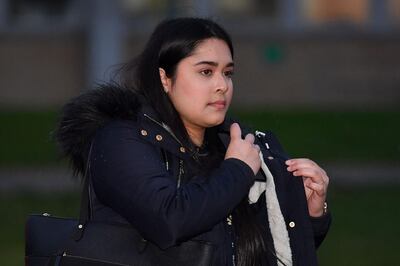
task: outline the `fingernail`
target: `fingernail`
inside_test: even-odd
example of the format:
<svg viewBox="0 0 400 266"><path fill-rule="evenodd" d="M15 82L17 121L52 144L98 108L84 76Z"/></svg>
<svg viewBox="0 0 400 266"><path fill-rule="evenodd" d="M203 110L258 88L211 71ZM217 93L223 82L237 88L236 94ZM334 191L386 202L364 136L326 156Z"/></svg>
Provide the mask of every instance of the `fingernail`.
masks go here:
<svg viewBox="0 0 400 266"><path fill-rule="evenodd" d="M286 168L288 169L286 170L291 171L291 167L290 166Z"/></svg>
<svg viewBox="0 0 400 266"><path fill-rule="evenodd" d="M286 160L285 163L286 165L290 165L291 163L291 161L290 160Z"/></svg>

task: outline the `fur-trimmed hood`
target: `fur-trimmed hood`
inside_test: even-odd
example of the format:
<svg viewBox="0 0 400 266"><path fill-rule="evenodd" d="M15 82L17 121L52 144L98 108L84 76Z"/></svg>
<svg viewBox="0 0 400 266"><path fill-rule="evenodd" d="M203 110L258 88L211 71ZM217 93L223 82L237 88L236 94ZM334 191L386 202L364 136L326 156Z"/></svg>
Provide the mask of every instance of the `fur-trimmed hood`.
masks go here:
<svg viewBox="0 0 400 266"><path fill-rule="evenodd" d="M55 137L64 156L70 159L74 175L83 175L91 142L97 130L102 127L110 121L115 119L136 120L137 115L143 104L140 95L133 90L122 88L114 84L105 84L86 92L85 92L69 101L63 108L61 114L55 133Z"/></svg>
<svg viewBox="0 0 400 266"><path fill-rule="evenodd" d="M157 118L157 116L152 108L145 104L146 101L142 95L132 89L123 88L116 84L103 84L96 88L83 93L72 99L63 107L58 125L55 131L55 137L63 156L67 157L70 161L74 175L79 175L83 176L86 168L86 164L91 142L95 135L97 130L105 126L109 121L119 119L136 121L140 112L145 112ZM227 118L224 123L218 126L218 131L221 139L225 145L229 144L229 129L234 120ZM243 136L252 131L241 125Z"/></svg>

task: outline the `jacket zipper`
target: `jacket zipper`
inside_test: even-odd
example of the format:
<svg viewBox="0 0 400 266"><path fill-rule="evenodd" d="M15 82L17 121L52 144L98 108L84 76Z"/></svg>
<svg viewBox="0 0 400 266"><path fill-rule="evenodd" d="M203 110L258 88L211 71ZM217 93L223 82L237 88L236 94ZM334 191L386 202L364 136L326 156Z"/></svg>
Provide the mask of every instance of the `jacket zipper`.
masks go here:
<svg viewBox="0 0 400 266"><path fill-rule="evenodd" d="M183 162L184 161L180 159L179 162L179 171L177 183L177 188L179 188L181 184L182 177L184 173Z"/></svg>
<svg viewBox="0 0 400 266"><path fill-rule="evenodd" d="M169 126L163 123L158 122L158 121L146 114L144 114L144 116L159 126L160 126L168 132L183 148L183 144L181 142L172 131L169 127ZM179 161L179 172L177 182L177 188L179 188L180 187L182 178L184 174L183 161L181 158Z"/></svg>

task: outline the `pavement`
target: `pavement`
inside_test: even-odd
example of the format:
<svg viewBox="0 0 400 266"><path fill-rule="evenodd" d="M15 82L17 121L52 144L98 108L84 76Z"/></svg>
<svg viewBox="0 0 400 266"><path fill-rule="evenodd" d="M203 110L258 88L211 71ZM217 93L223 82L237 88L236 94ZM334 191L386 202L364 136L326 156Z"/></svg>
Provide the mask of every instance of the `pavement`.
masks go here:
<svg viewBox="0 0 400 266"><path fill-rule="evenodd" d="M80 180L72 176L72 172L68 168L62 167L33 167L29 168L0 168L0 193L31 192L66 192L79 190L80 186ZM370 163L368 164L332 163L321 164L328 174L330 178L330 184L350 186L381 185L400 185L400 166L393 163Z"/></svg>
<svg viewBox="0 0 400 266"><path fill-rule="evenodd" d="M384 163L380 162L378 163L362 163L331 163L321 164L328 174L330 178L330 184L341 185L356 185L360 186L365 185L400 185L400 164L390 163Z"/></svg>
<svg viewBox="0 0 400 266"><path fill-rule="evenodd" d="M0 193L25 192L66 192L78 190L80 186L80 179L72 177L72 171L65 167L29 167L27 168L0 168Z"/></svg>

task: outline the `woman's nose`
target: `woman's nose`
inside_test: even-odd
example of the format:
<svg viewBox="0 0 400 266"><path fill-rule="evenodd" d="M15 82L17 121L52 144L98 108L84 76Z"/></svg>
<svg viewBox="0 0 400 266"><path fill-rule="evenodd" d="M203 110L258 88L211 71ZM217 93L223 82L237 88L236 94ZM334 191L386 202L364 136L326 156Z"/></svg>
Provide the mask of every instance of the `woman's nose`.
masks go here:
<svg viewBox="0 0 400 266"><path fill-rule="evenodd" d="M215 86L216 91L224 93L228 90L228 78L223 74L219 74L221 75L217 75L216 80L217 78Z"/></svg>

